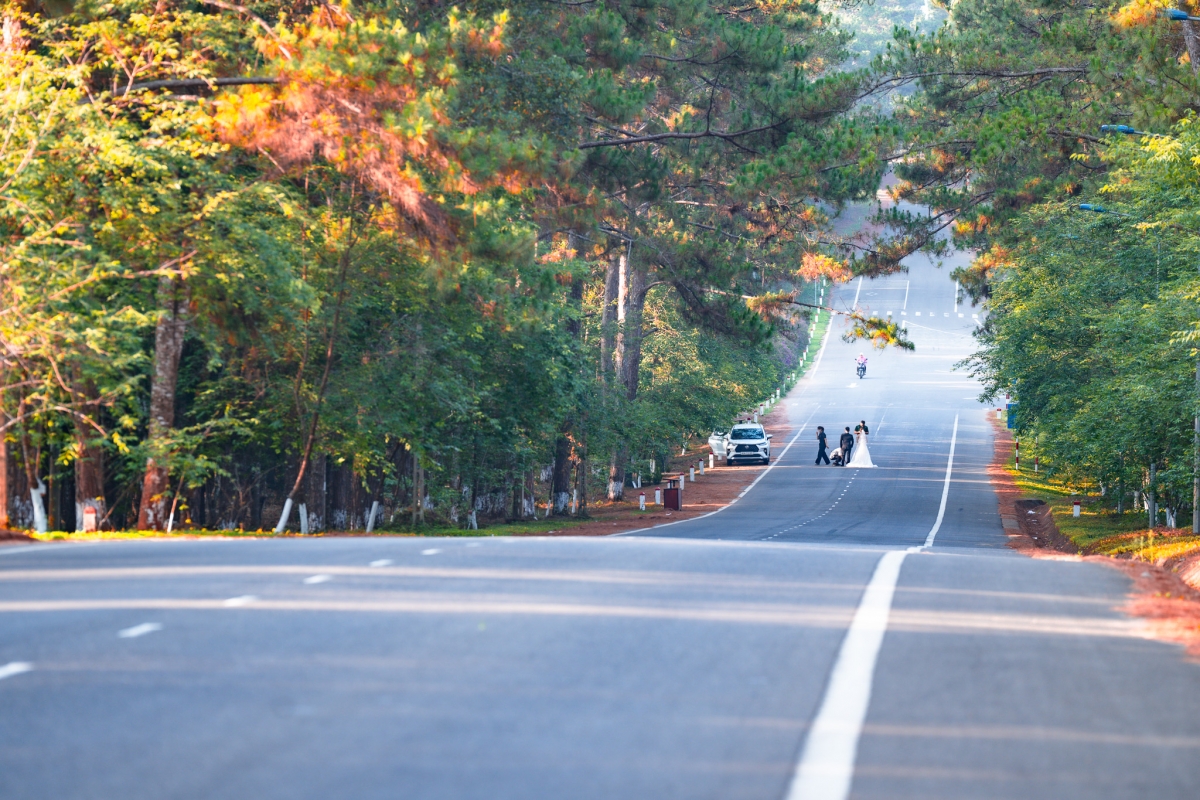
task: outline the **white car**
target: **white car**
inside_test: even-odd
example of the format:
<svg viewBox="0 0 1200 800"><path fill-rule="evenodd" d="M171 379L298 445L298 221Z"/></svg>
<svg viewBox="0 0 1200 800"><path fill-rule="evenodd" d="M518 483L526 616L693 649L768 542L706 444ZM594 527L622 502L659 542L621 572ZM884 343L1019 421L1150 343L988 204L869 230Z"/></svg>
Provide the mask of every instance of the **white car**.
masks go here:
<svg viewBox="0 0 1200 800"><path fill-rule="evenodd" d="M717 430L712 432L708 440L708 443L715 458L721 459L725 459L726 455L726 440L729 432L722 430Z"/></svg>
<svg viewBox="0 0 1200 800"><path fill-rule="evenodd" d="M764 464L768 464L770 460L770 440L773 436L766 434L762 425L754 423L747 423L733 426L725 438L724 445L726 465L731 466L736 463L757 462Z"/></svg>

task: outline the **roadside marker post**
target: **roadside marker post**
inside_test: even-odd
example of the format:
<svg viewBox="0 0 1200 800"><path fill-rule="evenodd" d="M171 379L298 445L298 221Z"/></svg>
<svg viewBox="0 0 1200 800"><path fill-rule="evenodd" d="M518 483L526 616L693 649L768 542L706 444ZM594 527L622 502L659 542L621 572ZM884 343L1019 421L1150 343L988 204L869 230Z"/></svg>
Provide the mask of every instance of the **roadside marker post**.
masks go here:
<svg viewBox="0 0 1200 800"><path fill-rule="evenodd" d="M1078 498L1073 501L1073 517L1077 518L1081 516L1081 502Z"/></svg>
<svg viewBox="0 0 1200 800"><path fill-rule="evenodd" d="M1015 467L1016 471L1020 471L1019 442L1019 437L1015 439L1014 460Z"/></svg>
<svg viewBox="0 0 1200 800"><path fill-rule="evenodd" d="M1036 475L1039 471L1039 456L1035 454L1035 465L1034 463L1035 469L1035 473Z"/></svg>
<svg viewBox="0 0 1200 800"><path fill-rule="evenodd" d="M654 505L662 505L662 491L660 488L656 488L655 490Z"/></svg>
<svg viewBox="0 0 1200 800"><path fill-rule="evenodd" d="M646 496L644 492L639 494L639 511L646 511Z"/></svg>
<svg viewBox="0 0 1200 800"><path fill-rule="evenodd" d="M689 468L689 480L694 483L695 481L695 467L693 466Z"/></svg>
<svg viewBox="0 0 1200 800"><path fill-rule="evenodd" d="M700 474L702 475L702 476L706 474L705 471L705 464L703 460L702 459L699 463Z"/></svg>
<svg viewBox="0 0 1200 800"><path fill-rule="evenodd" d="M709 455L709 468L713 468L714 464L715 454L711 453Z"/></svg>

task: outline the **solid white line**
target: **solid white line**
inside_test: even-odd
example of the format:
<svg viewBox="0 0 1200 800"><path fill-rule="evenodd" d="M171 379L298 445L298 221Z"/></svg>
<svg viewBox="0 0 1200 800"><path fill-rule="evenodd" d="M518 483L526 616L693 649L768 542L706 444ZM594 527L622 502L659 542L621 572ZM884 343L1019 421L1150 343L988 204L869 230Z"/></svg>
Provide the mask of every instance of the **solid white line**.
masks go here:
<svg viewBox="0 0 1200 800"><path fill-rule="evenodd" d="M907 306L907 300L909 295L910 281L906 281L905 298L904 297L903 310L907 311L906 310Z"/></svg>
<svg viewBox="0 0 1200 800"><path fill-rule="evenodd" d="M119 631L117 635L121 638L136 638L154 632L161 630L163 626L158 623L142 623Z"/></svg>
<svg viewBox="0 0 1200 800"><path fill-rule="evenodd" d="M0 680L1 680L33 670L33 664L26 662L11 662L0 667Z"/></svg>
<svg viewBox="0 0 1200 800"><path fill-rule="evenodd" d="M934 526L928 534L923 547L927 548L932 546L943 520L949 492L959 418L956 414L952 434L944 483L939 510Z"/></svg>
<svg viewBox="0 0 1200 800"><path fill-rule="evenodd" d="M906 551L890 551L881 558L865 591L839 652L820 708L811 727L785 800L845 800L850 791L859 739L868 708L877 658L887 627L890 607Z"/></svg>
<svg viewBox="0 0 1200 800"><path fill-rule="evenodd" d="M863 277L861 275L857 286L852 308L857 308L858 304L859 294L861 291L863 281Z"/></svg>
<svg viewBox="0 0 1200 800"><path fill-rule="evenodd" d="M932 545L943 521L948 497L959 418L957 414L954 423L943 490L937 518L922 547L913 547L903 551L890 551L881 558L860 602L837 657L824 698L809 733L785 800L845 800L850 793L859 739L869 705L875 668L890 614L890 608L903 561L909 552L919 552Z"/></svg>

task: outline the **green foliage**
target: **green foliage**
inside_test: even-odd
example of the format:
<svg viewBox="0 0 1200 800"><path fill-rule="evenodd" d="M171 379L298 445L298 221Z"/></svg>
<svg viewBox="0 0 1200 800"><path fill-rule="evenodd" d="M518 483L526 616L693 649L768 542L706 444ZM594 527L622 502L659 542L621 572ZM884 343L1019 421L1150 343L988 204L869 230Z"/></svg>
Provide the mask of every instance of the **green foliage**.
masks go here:
<svg viewBox="0 0 1200 800"><path fill-rule="evenodd" d="M1077 485L1155 489L1171 509L1190 507L1193 466L1193 417L1198 412L1195 334L1200 283L1200 238L1194 223L1200 188L1200 138L1190 117L1176 126L1173 138L1115 145L1105 156L1112 169L1104 191L1116 213L1086 213L1071 205L1049 205L1027 210L1012 226L1019 242L994 277L989 319L980 337L983 349L972 362L991 396L1011 390L1020 401L1018 422L1065 478ZM1156 481L1149 482L1149 464L1158 466Z"/></svg>

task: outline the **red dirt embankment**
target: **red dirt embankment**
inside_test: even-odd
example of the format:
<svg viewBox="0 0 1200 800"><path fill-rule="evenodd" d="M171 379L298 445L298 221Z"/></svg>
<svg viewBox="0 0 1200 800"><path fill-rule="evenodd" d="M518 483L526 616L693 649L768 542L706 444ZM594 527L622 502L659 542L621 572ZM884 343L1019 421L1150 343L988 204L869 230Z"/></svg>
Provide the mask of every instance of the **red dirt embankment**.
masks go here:
<svg viewBox="0 0 1200 800"><path fill-rule="evenodd" d="M1195 557L1182 564L1155 564L1129 558L1081 554L1076 546L1058 530L1048 507L1042 500L1024 498L1013 477L1006 468L1012 456L1013 438L1007 429L996 423L995 452L988 472L998 497L1000 514L1011 547L1031 557L1065 559L1101 563L1124 572L1134 583L1122 611L1148 621L1151 635L1159 639L1183 644L1191 656L1200 658L1200 592L1183 579L1188 572L1200 573Z"/></svg>
<svg viewBox="0 0 1200 800"><path fill-rule="evenodd" d="M640 530L665 523L702 516L728 504L766 469L765 465L726 467L720 460L713 469L707 469L709 447L704 443L689 448L687 454L671 458L673 472L666 473L662 486L644 485L641 490L626 488L624 501L595 503L587 509L592 520L551 533L553 535L608 535L620 532ZM655 488L666 488L666 478L687 473L688 464L694 465L701 460L706 464L706 474L701 476L697 470L696 483L688 482L683 491L683 510L668 511L652 506ZM772 459L777 458L794 433L784 403L780 402L761 420L768 433L772 434ZM638 511L638 492L645 492L647 496L647 512Z"/></svg>

